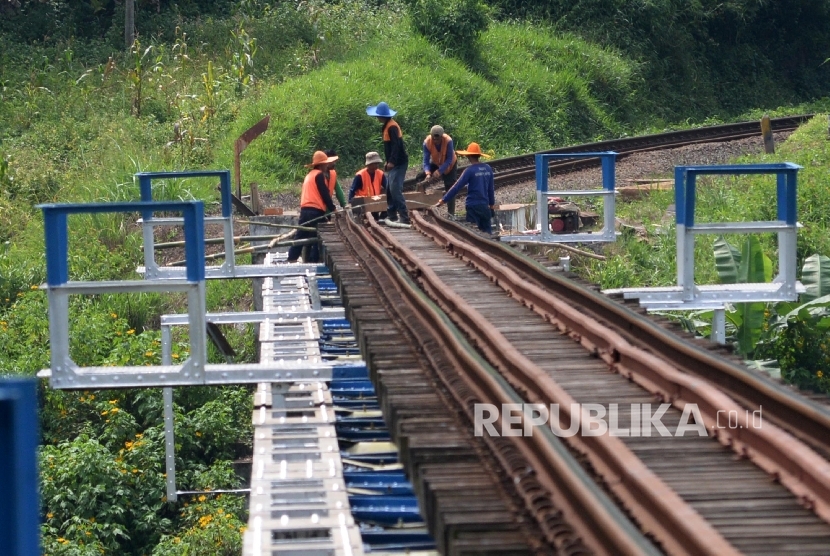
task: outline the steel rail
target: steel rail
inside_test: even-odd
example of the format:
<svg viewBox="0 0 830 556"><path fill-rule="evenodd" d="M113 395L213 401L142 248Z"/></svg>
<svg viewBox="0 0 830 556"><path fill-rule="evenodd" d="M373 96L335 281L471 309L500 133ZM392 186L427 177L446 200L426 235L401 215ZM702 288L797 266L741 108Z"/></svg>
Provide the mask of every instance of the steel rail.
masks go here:
<svg viewBox="0 0 830 556"><path fill-rule="evenodd" d="M562 511L588 547L598 554L653 554L656 550L592 481L549 429L536 427L531 437L484 437L488 444L507 442L525 458L531 473L516 482L529 510L537 517L549 543L562 548L561 532L547 523L555 523L552 514ZM449 320L420 290L380 244L376 243L352 218L337 218L335 225L351 243L352 249L357 246L371 254L372 261L363 260L368 273L387 276L378 283L392 282L392 287L404 296L411 309L401 321L423 345L423 359L430 361L435 371L472 419L474 401L498 404L521 403L521 398L473 349ZM456 368L472 398L466 396L444 374ZM514 469L517 463L496 444L493 451L507 470ZM453 363L449 368L436 359L437 353L429 346L441 346L441 356L450 358ZM375 234L384 232L366 215ZM553 499L557 509L550 506L552 493L560 494ZM389 303L389 310L398 310L394 303ZM389 296L387 289L382 288L382 295ZM425 337L425 331L429 331L431 337Z"/></svg>
<svg viewBox="0 0 830 556"><path fill-rule="evenodd" d="M830 409L718 355L684 340L651 319L635 312L605 295L583 287L571 280L550 271L537 262L502 244L487 240L464 226L442 218L434 211L433 216L446 228L463 237L481 251L502 261L540 287L556 294L600 321L613 324L618 332L637 345L646 346L650 351L667 360L685 372L702 378L716 385L747 409L768 411L770 420L809 445L826 457L830 457Z"/></svg>
<svg viewBox="0 0 830 556"><path fill-rule="evenodd" d="M419 213L413 213L413 222L421 232L431 237L455 255L472 264L508 293L602 359L615 371L641 385L681 410L689 403L697 403L707 427L723 445L730 447L739 455L752 461L779 481L799 498L802 504L811 509L823 520L830 523L830 463L802 442L771 422L757 428L752 425L745 409L714 384L691 375L668 360L648 351L660 349L659 340L652 339L646 348L631 342L618 332L620 321L598 320L580 304L574 303L573 296L565 298L535 283L526 276L515 271L512 266L484 251L480 242L472 243L466 239L474 234L464 229L464 239L435 224L427 222ZM739 418L739 429L721 429L716 426L718 411L735 411ZM704 359L712 360L711 354L695 349L702 355L710 355ZM631 313L636 321L643 320L642 316ZM825 442L830 436L829 427L825 433ZM698 368L705 363L698 358ZM810 409L804 399L803 409Z"/></svg>
<svg viewBox="0 0 830 556"><path fill-rule="evenodd" d="M720 125L641 136L602 141L542 151L535 153L497 159L488 162L495 172L496 187L502 187L516 183L533 180L535 174L535 154L560 154L611 151L618 152L622 157L638 152L675 148L697 143L727 141L756 136L760 133L760 123L755 121ZM561 161L550 161L549 166L551 174L583 169L598 164L598 158ZM814 114L802 115L770 119L773 132L792 131ZM405 181L405 188L415 187L416 180L412 178Z"/></svg>
<svg viewBox="0 0 830 556"><path fill-rule="evenodd" d="M646 533L654 536L669 555L738 555L738 551L693 508L659 478L618 438L610 435L594 436L577 436L567 439L577 451L586 455L595 469L605 478L609 488L620 498ZM557 404L561 407L570 407L578 402L542 369L521 353L475 309L438 277L435 271L399 242L387 231L367 218L373 233L412 275L426 292L460 329L467 333L473 343L517 390L524 393L528 402L546 405ZM501 269L491 276L503 287L509 283L508 291L517 292L522 290L518 276L511 277L509 269ZM419 230L429 236L434 232L417 212L413 212L413 221ZM571 425L571 415L560 415L560 427L567 430ZM556 323L557 319L546 311L543 315L548 321ZM588 416L583 408L580 421L584 423ZM597 344L587 346L591 351Z"/></svg>

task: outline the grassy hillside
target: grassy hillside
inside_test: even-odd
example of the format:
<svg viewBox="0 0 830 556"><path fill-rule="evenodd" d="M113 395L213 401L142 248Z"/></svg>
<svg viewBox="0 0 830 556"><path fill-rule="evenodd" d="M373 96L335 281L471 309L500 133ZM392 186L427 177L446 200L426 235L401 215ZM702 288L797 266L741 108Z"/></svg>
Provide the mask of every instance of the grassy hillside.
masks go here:
<svg viewBox="0 0 830 556"><path fill-rule="evenodd" d="M194 2L154 15L142 12L140 41L128 55L118 51L118 26L83 39L62 34L59 24L50 38L39 38L34 19L14 31L4 19L0 36L0 374L32 375L49 363L46 297L37 287L44 279L43 234L37 203L57 201L113 201L139 198L135 171L231 167L232 140L267 113L272 127L244 153L243 177L270 191L296 188L312 151L331 147L341 152L343 173L358 167L366 150L381 150L377 122L365 115L365 107L384 99L399 111L413 166L418 163L419 145L431 125L441 123L460 145L475 140L498 157L707 120L716 121L711 112L682 105L709 107L677 89L668 100L655 91L646 58L619 47L601 46L561 27L517 22L492 23L460 58L445 38L427 40L413 29L405 4L348 2L243 2L230 14L187 18ZM245 506L238 497L200 496L176 505L165 501L160 393L145 390L60 392L43 387L41 473L45 551L50 554L217 554L217 550L238 551ZM179 488L189 489L230 488L239 484L229 462L249 448L235 440L249 438L250 395L246 388L177 390L177 428L181 431ZM72 357L80 364L159 364L158 314L181 311L181 300L145 294L72 299ZM141 258L140 238L131 219L104 217L71 220L70 273L73 279L114 279L130 277ZM827 251L826 195L821 182L829 163L819 121L795 136L775 157L802 163L802 220L809 224L798 240L800 256ZM610 262L581 269L590 277L607 285L632 285L655 279L654 269L672 269L673 235L654 235L645 243L626 239L613 247ZM726 216L748 217L768 211L766 191L715 186L701 209ZM217 201L213 180L169 180L158 185L158 198L205 200L212 209ZM208 310L238 310L251 297L245 283L208 283ZM229 338L243 358L255 357L250 330L232 330ZM683 107L690 120L667 121L663 104ZM736 103L733 113L774 108L757 98L748 104ZM778 114L810 111L821 103L782 107ZM118 20L118 11L88 15L83 21ZM176 338L175 357L187 357L185 338ZM631 207L627 216L646 220L650 210ZM702 244L701 261L711 260L710 247ZM49 10L61 3L23 4ZM655 278L666 283L674 273L668 270ZM716 82L700 83L700 89L715 90Z"/></svg>

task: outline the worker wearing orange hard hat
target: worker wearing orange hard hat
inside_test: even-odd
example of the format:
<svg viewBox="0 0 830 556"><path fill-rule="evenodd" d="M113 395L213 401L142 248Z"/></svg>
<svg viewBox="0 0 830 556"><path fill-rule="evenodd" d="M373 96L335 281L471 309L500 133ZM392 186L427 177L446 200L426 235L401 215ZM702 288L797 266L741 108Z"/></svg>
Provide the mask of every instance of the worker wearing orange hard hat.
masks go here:
<svg viewBox="0 0 830 556"><path fill-rule="evenodd" d="M316 151L312 158L312 162L306 166L312 168L306 176L303 183L301 196L299 222L300 226L308 225L315 228L326 214L336 210L333 201L326 172L330 164L338 160L338 156L328 156L324 151ZM303 245L295 245L290 248L288 254L288 262L296 262L302 253ZM316 243L310 246L308 259L303 262L319 262L319 247ZM316 231L297 230L296 240L313 238L317 236Z"/></svg>
<svg viewBox="0 0 830 556"><path fill-rule="evenodd" d="M466 212L466 221L476 224L480 230L489 234L492 233L491 220L495 203L494 186L494 172L488 164L479 161L482 157L489 159L489 155L483 154L478 143L473 142L469 144L466 150L460 150L456 151L458 155L466 156L470 163L453 186L439 201L436 206L441 206L456 196L462 188L467 187L467 195L465 204Z"/></svg>

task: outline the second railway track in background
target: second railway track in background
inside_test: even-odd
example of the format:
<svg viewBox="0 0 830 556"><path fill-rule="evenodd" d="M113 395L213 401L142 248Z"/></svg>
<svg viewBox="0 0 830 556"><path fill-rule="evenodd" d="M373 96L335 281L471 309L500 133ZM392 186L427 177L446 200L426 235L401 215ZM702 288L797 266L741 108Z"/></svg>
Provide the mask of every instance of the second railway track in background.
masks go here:
<svg viewBox="0 0 830 556"><path fill-rule="evenodd" d="M438 543L444 554L476 554L471 537L492 548L491 553L582 554L826 554L830 545L830 466L825 458L830 442L830 410L744 370L731 361L680 339L642 315L541 267L526 257L433 214L413 214L415 230L387 230L367 218L342 217L321 230L332 270L339 281L358 332L387 414ZM541 425L532 437L473 436L474 404L524 403L546 404L595 403L622 407L620 428L629 427L630 408L672 403L662 420L669 428L678 426L685 404L698 404L707 427L708 436L573 437L558 439ZM715 427L716 411L753 411L763 406L763 426L758 430L743 416L741 430ZM414 377L413 392L393 367L395 361ZM462 492L488 493L480 505ZM568 411L562 410L562 428L567 429ZM362 313L370 307L374 316L367 320ZM386 339L378 350L378 333Z"/></svg>
<svg viewBox="0 0 830 556"><path fill-rule="evenodd" d="M558 154L615 151L621 158L634 153L655 150L669 149L697 143L721 142L759 136L761 132L760 122L741 122L707 127L611 140L566 147L543 151L538 154ZM487 162L494 170L496 188L504 187L533 180L535 176L535 153L497 159ZM573 171L598 165L599 159L574 159L549 162L550 174ZM812 114L794 116L770 119L772 132L794 131L801 124L808 120ZM414 177L405 181L405 188L414 189L416 182Z"/></svg>

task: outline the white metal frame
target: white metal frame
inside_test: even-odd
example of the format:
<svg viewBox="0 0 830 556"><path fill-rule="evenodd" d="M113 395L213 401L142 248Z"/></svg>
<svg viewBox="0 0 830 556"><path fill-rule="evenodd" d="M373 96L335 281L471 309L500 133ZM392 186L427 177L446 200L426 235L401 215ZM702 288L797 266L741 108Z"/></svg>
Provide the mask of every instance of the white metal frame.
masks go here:
<svg viewBox="0 0 830 556"><path fill-rule="evenodd" d="M540 234L512 235L501 236L500 240L518 243L531 243L550 244L563 243L614 242L618 234L615 230L615 207L616 203L615 176L615 168L616 152L550 154L535 154L537 197L537 224L540 228ZM551 232L549 227L548 200L553 197L568 197L570 196L598 196L603 198L603 228L595 233L580 232L559 234ZM570 190L548 191L549 173L549 159L570 159L572 158L601 158L603 189L597 190Z"/></svg>
<svg viewBox="0 0 830 556"><path fill-rule="evenodd" d="M677 286L644 288L623 288L605 291L604 293L622 293L626 299L640 299L640 304L650 311L663 310L714 310L712 339L719 343L725 343L725 308L727 303L795 301L805 289L796 278L796 246L798 223L796 219L797 172L802 167L791 163L775 164L724 165L710 166L679 166L675 168L676 236L677 246ZM778 274L771 283L754 283L699 285L695 283L694 275L695 265L694 248L696 234L726 234L731 233L776 233L778 237ZM711 223L695 223L696 179L698 175L753 175L774 174L777 180L777 219L773 221Z"/></svg>

